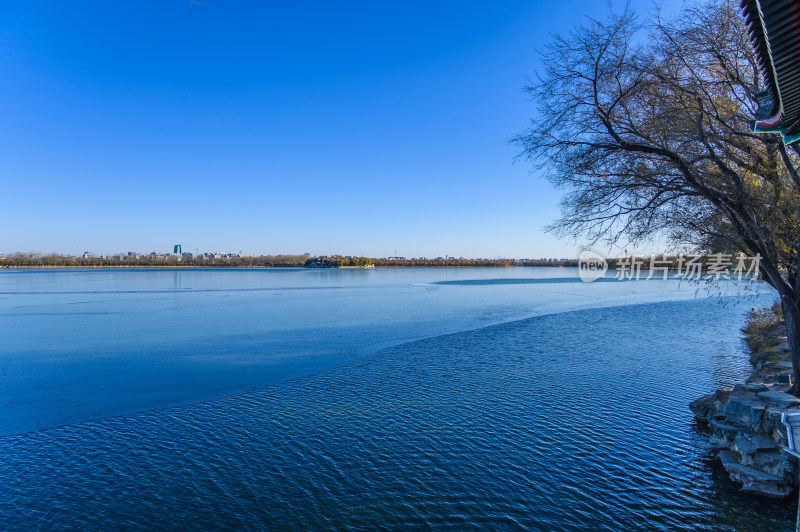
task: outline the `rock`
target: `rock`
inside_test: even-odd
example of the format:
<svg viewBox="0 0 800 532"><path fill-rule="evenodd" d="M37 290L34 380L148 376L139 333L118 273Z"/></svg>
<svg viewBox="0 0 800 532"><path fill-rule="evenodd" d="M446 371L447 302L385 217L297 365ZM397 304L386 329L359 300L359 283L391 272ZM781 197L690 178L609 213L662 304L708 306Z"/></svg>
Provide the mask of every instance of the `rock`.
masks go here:
<svg viewBox="0 0 800 532"><path fill-rule="evenodd" d="M782 499L787 497L792 494L793 489L787 485L783 484L775 484L767 482L762 482L755 480L748 480L743 483L743 487L739 490L743 493L764 497L778 499Z"/></svg>
<svg viewBox="0 0 800 532"><path fill-rule="evenodd" d="M792 462L788 459L786 454L778 452L760 452L748 457L746 462L743 458L742 465L749 465L763 472L782 478L786 481L787 479L791 480L794 473L795 468Z"/></svg>
<svg viewBox="0 0 800 532"><path fill-rule="evenodd" d="M732 392L734 388L732 387L724 387L717 389L714 393L715 400L719 402L724 406Z"/></svg>
<svg viewBox="0 0 800 532"><path fill-rule="evenodd" d="M735 384L731 393L731 395L739 396L742 395L751 395L743 384Z"/></svg>
<svg viewBox="0 0 800 532"><path fill-rule="evenodd" d="M730 452L724 450L720 452L720 460L733 481L742 483L741 491L756 495L775 498L782 498L787 496L793 492L792 487L786 484L782 477L776 476L736 462Z"/></svg>
<svg viewBox="0 0 800 532"><path fill-rule="evenodd" d="M751 393L743 393L737 394L735 389L728 400L724 412L729 419L741 422L751 426L758 424L761 420L767 405L757 396ZM776 392L762 392L762 394L768 394Z"/></svg>
<svg viewBox="0 0 800 532"><path fill-rule="evenodd" d="M710 415L716 412L715 401L715 394L709 394L698 399L690 403L689 407L697 420L705 422L709 422Z"/></svg>
<svg viewBox="0 0 800 532"><path fill-rule="evenodd" d="M723 466L727 470L729 466L736 464L736 462L729 451L723 450L719 452L719 458Z"/></svg>
<svg viewBox="0 0 800 532"><path fill-rule="evenodd" d="M762 451L766 451L778 449L778 444L775 442L762 436L745 434L740 432L735 438L733 448L743 454L750 454Z"/></svg>
<svg viewBox="0 0 800 532"><path fill-rule="evenodd" d="M690 408L697 420L707 421L710 431L709 446L717 451L720 460L733 481L741 483L741 492L766 497L783 498L792 493L800 475L800 461L785 448L788 444L786 427L780 419L786 414L787 423L792 425L795 444L800 448L800 399L787 393L792 385L792 364L788 351L785 326L778 323L750 352L755 368L745 384L720 389L691 403Z"/></svg>
<svg viewBox="0 0 800 532"><path fill-rule="evenodd" d="M725 449L729 449L731 445L729 441L724 438L721 438L713 434L709 439L709 443L712 448L718 450Z"/></svg>
<svg viewBox="0 0 800 532"><path fill-rule="evenodd" d="M712 419L709 423L709 427L714 435L729 442L732 441L741 429L742 428L737 425L724 422L728 420L721 421L717 419Z"/></svg>
<svg viewBox="0 0 800 532"><path fill-rule="evenodd" d="M758 398L772 406L782 409L787 409L800 407L800 399L789 394L781 392L768 391L766 392L761 392L757 394Z"/></svg>
<svg viewBox="0 0 800 532"><path fill-rule="evenodd" d="M784 411L778 408L772 407L768 407L766 410L762 419L761 430L764 436L771 439L776 442L785 442L785 427L781 421L781 417Z"/></svg>

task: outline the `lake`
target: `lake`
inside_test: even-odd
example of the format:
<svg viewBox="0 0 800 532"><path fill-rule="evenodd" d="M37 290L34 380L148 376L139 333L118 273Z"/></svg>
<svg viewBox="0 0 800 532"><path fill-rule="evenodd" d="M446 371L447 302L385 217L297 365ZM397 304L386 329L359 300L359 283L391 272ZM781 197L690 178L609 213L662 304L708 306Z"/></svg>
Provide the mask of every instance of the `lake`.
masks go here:
<svg viewBox="0 0 800 532"><path fill-rule="evenodd" d="M0 525L3 529L60 528L249 528L628 530L793 530L793 503L762 502L740 495L711 455L703 428L694 422L687 403L713 389L745 380L751 369L738 331L750 307L769 305L775 297L764 287L724 283L710 288L676 280L579 282L576 268L390 268L370 270L242 269L154 270L0 270L0 485Z"/></svg>

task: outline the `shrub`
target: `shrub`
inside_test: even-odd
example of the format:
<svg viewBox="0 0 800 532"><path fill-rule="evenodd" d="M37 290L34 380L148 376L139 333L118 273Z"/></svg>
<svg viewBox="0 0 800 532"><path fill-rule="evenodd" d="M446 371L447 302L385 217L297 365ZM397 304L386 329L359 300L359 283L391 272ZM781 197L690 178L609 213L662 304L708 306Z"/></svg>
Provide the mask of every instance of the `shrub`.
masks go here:
<svg viewBox="0 0 800 532"><path fill-rule="evenodd" d="M764 352L770 350L776 343L774 338L770 335L783 320L783 316L780 301L778 301L771 307L764 307L760 309L751 309L745 324L741 329L744 339L751 351L751 362L755 362Z"/></svg>

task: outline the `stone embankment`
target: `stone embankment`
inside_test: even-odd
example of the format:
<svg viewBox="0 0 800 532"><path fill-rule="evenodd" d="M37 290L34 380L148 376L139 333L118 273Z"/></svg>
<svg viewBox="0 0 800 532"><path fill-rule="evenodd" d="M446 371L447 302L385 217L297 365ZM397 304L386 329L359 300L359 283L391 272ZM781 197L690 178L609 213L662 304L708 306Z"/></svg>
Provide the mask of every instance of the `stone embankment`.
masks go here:
<svg viewBox="0 0 800 532"><path fill-rule="evenodd" d="M741 484L743 492L769 497L780 498L790 495L798 484L798 460L786 450L788 445L787 430L782 420L782 414L800 413L800 399L787 393L791 384L791 363L785 329L782 321L773 314L771 319L763 312L752 312L750 321L743 331L751 350L751 359L755 367L751 377L743 384L719 389L712 394L700 398L690 404L690 408L697 419L707 424L710 431L710 444L733 481Z"/></svg>

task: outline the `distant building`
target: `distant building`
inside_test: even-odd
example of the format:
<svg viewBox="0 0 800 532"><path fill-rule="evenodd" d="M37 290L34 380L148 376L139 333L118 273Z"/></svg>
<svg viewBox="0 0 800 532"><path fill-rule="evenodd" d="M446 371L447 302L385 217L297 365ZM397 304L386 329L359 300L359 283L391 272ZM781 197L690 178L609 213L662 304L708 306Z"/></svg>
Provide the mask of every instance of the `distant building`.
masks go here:
<svg viewBox="0 0 800 532"><path fill-rule="evenodd" d="M176 255L181 255L182 253L181 246L182 245L178 244L174 246L174 249L173 254Z"/></svg>

